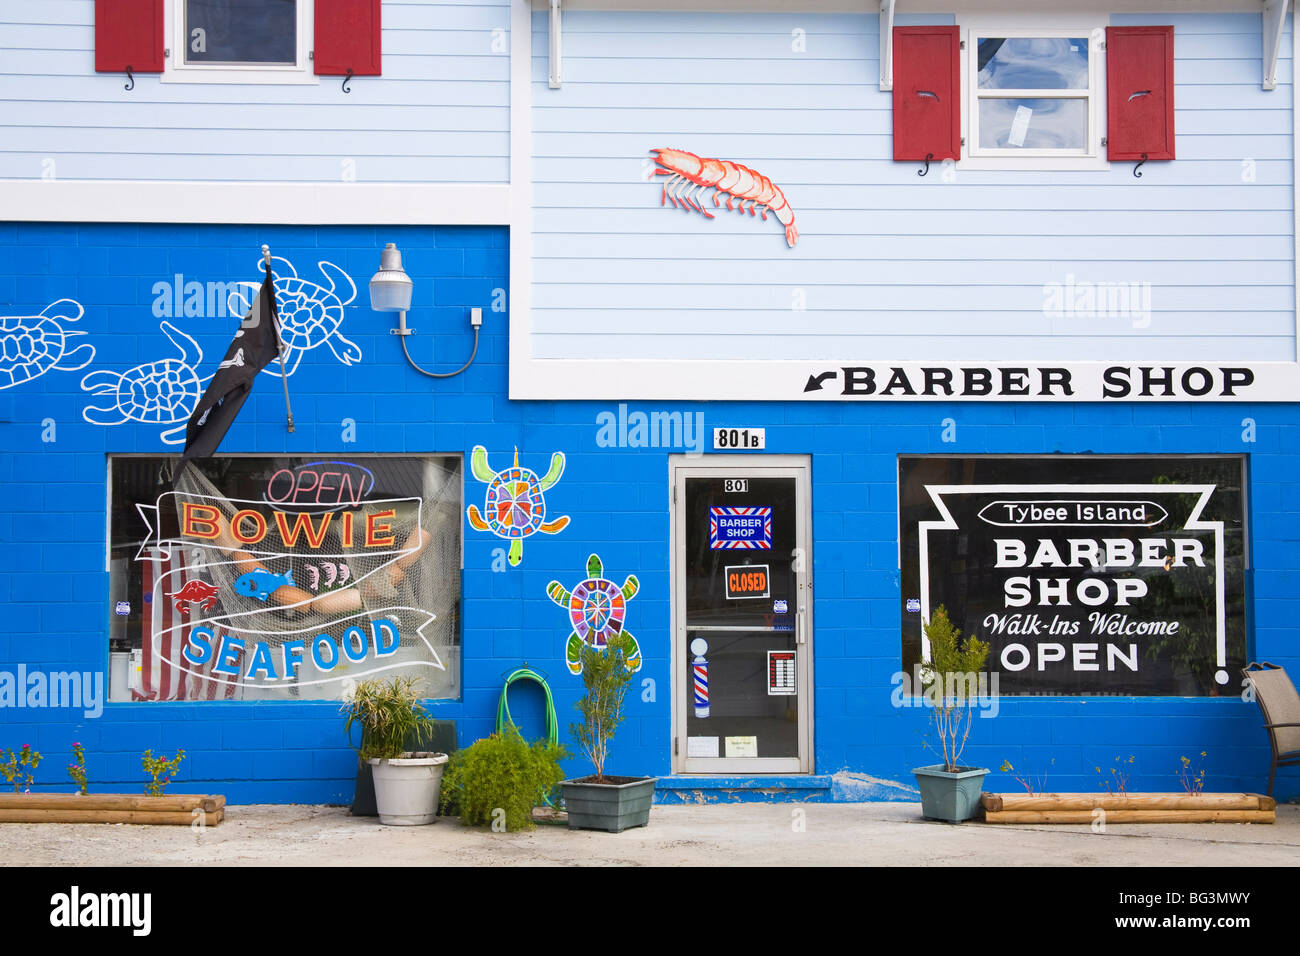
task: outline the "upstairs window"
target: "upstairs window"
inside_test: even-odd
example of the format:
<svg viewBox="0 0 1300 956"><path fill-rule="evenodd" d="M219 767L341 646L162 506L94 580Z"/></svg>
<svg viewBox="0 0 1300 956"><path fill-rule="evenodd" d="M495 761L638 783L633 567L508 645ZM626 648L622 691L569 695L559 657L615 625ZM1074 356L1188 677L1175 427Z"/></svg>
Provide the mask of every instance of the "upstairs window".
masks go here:
<svg viewBox="0 0 1300 956"><path fill-rule="evenodd" d="M975 109L971 112L973 155L1011 153L1088 155L1094 123L1091 99L1095 91L1088 37L976 37L975 42Z"/></svg>
<svg viewBox="0 0 1300 956"><path fill-rule="evenodd" d="M290 84L319 82L312 68L313 0L175 0L167 5L169 54L163 82Z"/></svg>
<svg viewBox="0 0 1300 956"><path fill-rule="evenodd" d="M184 30L188 43L181 49L185 66L199 64L296 66L298 58L298 2L290 0L184 0Z"/></svg>
<svg viewBox="0 0 1300 956"><path fill-rule="evenodd" d="M1012 28L980 25L966 31L966 155L972 166L995 166L1007 162L1018 167L1060 168L1064 165L1103 165L1104 46L1102 29L1070 29Z"/></svg>

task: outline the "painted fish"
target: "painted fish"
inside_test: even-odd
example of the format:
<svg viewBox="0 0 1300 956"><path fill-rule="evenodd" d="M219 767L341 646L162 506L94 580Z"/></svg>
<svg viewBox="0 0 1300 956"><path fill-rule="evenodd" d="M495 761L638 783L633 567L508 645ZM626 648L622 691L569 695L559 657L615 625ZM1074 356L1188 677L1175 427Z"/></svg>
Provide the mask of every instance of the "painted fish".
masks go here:
<svg viewBox="0 0 1300 956"><path fill-rule="evenodd" d="M281 575L277 575L263 568L259 568L240 576L235 580L234 587L237 593L263 601L282 586L296 586L292 576L292 569Z"/></svg>
<svg viewBox="0 0 1300 956"><path fill-rule="evenodd" d="M168 595L175 598L174 605L177 611L187 615L191 608L181 606L187 603L191 604L201 602L201 610L206 611L215 606L216 602L215 597L219 589L213 585L198 579L191 579L185 583L181 589Z"/></svg>

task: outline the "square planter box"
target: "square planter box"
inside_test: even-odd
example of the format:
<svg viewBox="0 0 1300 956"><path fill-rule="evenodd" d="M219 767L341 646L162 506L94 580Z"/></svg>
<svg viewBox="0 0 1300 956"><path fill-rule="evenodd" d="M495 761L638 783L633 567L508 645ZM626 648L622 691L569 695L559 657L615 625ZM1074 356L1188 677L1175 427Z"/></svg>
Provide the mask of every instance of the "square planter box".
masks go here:
<svg viewBox="0 0 1300 956"><path fill-rule="evenodd" d="M616 833L631 827L647 826L656 778L615 778L627 781L620 783L591 783L581 779L561 782L569 828L574 829L593 829Z"/></svg>
<svg viewBox="0 0 1300 956"><path fill-rule="evenodd" d="M939 765L914 769L921 795L922 813L925 818L957 823L971 819L979 807L983 780L990 770L978 768L962 768L956 772L947 772Z"/></svg>

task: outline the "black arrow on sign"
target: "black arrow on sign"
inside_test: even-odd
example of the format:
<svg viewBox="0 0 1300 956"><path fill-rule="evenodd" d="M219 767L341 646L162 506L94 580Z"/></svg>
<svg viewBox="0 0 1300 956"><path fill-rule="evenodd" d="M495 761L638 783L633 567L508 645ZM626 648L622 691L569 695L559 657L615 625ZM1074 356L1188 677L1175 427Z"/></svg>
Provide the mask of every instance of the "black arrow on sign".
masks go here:
<svg viewBox="0 0 1300 956"><path fill-rule="evenodd" d="M821 390L823 382L829 379L833 379L836 375L836 371L830 371L817 375L810 375L803 391L807 392Z"/></svg>

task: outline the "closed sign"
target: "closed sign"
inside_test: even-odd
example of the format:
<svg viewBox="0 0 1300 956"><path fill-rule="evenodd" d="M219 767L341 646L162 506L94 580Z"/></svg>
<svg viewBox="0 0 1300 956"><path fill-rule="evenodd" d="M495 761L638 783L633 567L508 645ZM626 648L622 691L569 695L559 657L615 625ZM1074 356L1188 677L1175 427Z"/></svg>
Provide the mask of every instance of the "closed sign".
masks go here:
<svg viewBox="0 0 1300 956"><path fill-rule="evenodd" d="M765 565L725 566L726 586L726 599L765 598L770 597L770 586L769 567Z"/></svg>

